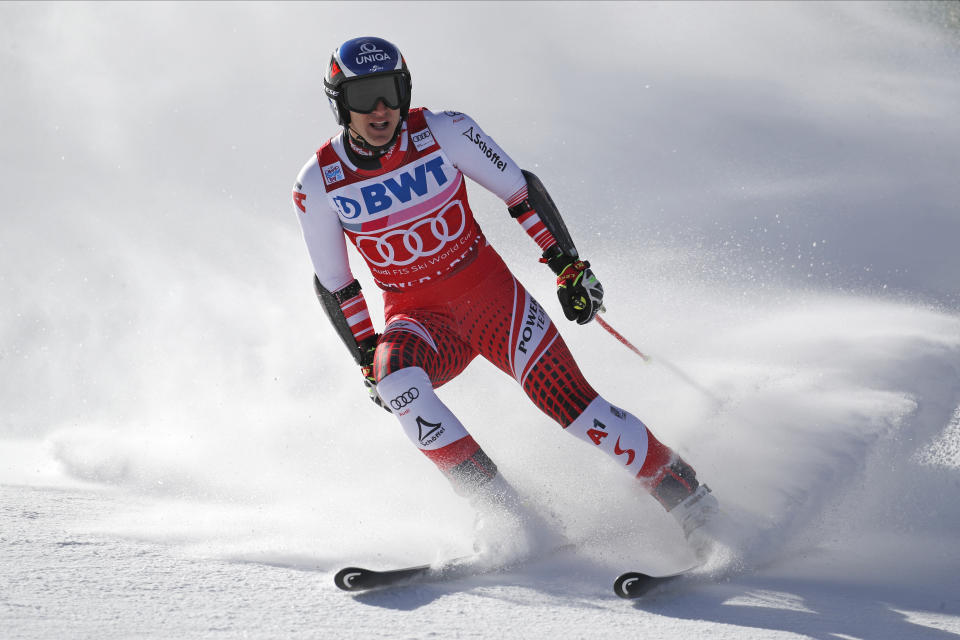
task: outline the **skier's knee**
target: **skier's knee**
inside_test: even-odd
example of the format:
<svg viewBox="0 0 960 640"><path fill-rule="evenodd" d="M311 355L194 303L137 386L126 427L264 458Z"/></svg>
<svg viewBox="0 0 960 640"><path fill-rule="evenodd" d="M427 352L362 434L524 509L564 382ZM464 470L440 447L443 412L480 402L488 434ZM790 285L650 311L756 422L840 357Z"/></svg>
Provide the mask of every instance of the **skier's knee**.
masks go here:
<svg viewBox="0 0 960 640"><path fill-rule="evenodd" d="M379 343L374 366L375 377L378 381L392 374L407 368L418 367L430 369L430 364L436 356L436 348L429 334L421 333L421 329L417 327L412 329L401 323L393 323L386 327Z"/></svg>
<svg viewBox="0 0 960 640"><path fill-rule="evenodd" d="M403 348L399 349L395 348L388 346L379 350L376 356L374 366L374 373L378 382L390 375L409 368L422 368L422 362L419 362L410 349Z"/></svg>
<svg viewBox="0 0 960 640"><path fill-rule="evenodd" d="M377 390L379 395L401 421L403 417L410 412L409 408L416 404L428 389L432 395L432 384L428 375L422 367L408 366L389 373L378 379Z"/></svg>
<svg viewBox="0 0 960 640"><path fill-rule="evenodd" d="M381 379L377 386L377 392L400 422L406 434L417 447L426 452L438 451L456 443L469 435L457 418L435 393L430 379L425 370L419 367L406 367Z"/></svg>

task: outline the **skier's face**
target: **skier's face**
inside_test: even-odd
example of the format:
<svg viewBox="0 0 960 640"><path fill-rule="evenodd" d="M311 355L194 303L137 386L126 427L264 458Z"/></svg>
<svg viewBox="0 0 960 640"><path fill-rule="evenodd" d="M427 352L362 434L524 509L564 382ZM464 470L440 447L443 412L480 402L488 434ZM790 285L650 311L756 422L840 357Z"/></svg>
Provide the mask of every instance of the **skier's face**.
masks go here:
<svg viewBox="0 0 960 640"><path fill-rule="evenodd" d="M389 142L400 121L400 109L389 109L383 100L379 100L371 113L350 112L350 126L369 143L374 146L381 146Z"/></svg>

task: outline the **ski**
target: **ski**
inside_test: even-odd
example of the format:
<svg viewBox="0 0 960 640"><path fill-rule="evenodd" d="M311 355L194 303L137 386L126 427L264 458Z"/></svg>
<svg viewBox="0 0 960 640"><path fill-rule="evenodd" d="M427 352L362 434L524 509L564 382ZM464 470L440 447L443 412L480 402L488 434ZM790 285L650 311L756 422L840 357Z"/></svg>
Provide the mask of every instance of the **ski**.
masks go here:
<svg viewBox="0 0 960 640"><path fill-rule="evenodd" d="M354 592L364 591L378 588L408 584L449 580L464 576L484 573L493 569L477 563L478 555L470 555L449 560L438 565L428 564L389 570L376 570L359 567L349 567L339 570L334 578L335 585L342 590Z"/></svg>
<svg viewBox="0 0 960 640"><path fill-rule="evenodd" d="M613 586L614 591L619 597L627 599L635 599L640 598L657 588L675 581L690 574L696 567L692 567L678 572L660 576L656 576L640 572L626 572L617 577Z"/></svg>
<svg viewBox="0 0 960 640"><path fill-rule="evenodd" d="M523 557L505 562L490 562L490 558L482 554L472 554L455 558L436 564L427 564L396 569L376 570L359 567L347 567L338 571L334 577L334 581L337 587L345 591L358 592L387 587L448 581L466 577L509 571L538 561L562 552L574 550L579 546L575 543L568 543Z"/></svg>

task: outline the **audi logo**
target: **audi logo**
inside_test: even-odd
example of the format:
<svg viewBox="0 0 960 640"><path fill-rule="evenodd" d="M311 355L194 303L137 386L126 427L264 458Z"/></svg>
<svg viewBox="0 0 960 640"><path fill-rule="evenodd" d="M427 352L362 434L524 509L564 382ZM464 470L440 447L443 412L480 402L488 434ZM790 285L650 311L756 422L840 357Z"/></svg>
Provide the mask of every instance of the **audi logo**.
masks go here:
<svg viewBox="0 0 960 640"><path fill-rule="evenodd" d="M416 387L412 387L402 394L392 399L390 402L391 407L398 410L406 406L419 397L419 391Z"/></svg>
<svg viewBox="0 0 960 640"><path fill-rule="evenodd" d="M431 256L441 251L447 244L461 235L466 227L467 217L461 200L454 200L448 204L435 215L420 220L407 229L399 228L378 235L360 236L355 237L357 249L371 265L380 267L409 265L420 258ZM454 208L460 212L456 231L451 232L450 225L444 214ZM407 257L397 257L397 248L392 241L399 239L403 249L407 251Z"/></svg>

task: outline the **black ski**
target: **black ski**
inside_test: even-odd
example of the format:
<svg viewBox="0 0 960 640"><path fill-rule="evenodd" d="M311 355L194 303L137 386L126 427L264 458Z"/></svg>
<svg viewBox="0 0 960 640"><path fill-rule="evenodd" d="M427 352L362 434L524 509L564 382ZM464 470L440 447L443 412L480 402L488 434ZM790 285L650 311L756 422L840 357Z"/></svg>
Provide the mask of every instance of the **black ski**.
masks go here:
<svg viewBox="0 0 960 640"><path fill-rule="evenodd" d="M642 597L657 587L670 583L690 574L695 567L672 574L656 576L640 572L627 572L620 575L614 582L614 591L619 597L627 599L634 599Z"/></svg>
<svg viewBox="0 0 960 640"><path fill-rule="evenodd" d="M422 582L433 582L453 579L464 576L489 572L491 568L477 563L478 556L470 555L450 560L438 565L428 564L404 568L380 571L358 567L348 567L340 570L334 577L335 585L345 591L359 592L377 588Z"/></svg>
<svg viewBox="0 0 960 640"><path fill-rule="evenodd" d="M357 592L379 588L419 583L439 582L453 580L465 577L508 571L533 563L564 551L574 550L579 546L575 543L567 543L560 546L537 552L521 558L499 563L490 561L481 554L473 554L451 559L435 565L428 564L404 568L379 571L360 567L349 567L339 570L334 578L335 585L344 591Z"/></svg>

